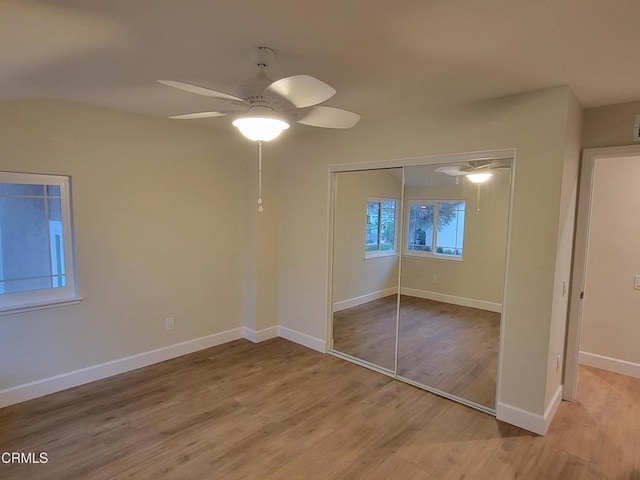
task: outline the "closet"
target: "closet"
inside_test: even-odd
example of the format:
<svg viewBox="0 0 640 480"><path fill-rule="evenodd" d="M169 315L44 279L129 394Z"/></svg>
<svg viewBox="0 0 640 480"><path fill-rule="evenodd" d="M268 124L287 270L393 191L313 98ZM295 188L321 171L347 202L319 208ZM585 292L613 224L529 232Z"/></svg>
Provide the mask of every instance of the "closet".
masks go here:
<svg viewBox="0 0 640 480"><path fill-rule="evenodd" d="M331 354L375 370L416 386L490 413L495 413L499 352L512 178L514 164L513 151L497 151L388 162L379 167L369 164L365 168L357 165L332 166L332 187L330 301Z"/></svg>

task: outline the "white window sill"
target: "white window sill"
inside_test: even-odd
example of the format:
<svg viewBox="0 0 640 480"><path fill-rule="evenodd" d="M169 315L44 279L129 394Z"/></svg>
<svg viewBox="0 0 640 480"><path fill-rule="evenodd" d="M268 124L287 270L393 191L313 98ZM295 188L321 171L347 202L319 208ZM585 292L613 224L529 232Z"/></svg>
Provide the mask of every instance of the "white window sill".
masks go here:
<svg viewBox="0 0 640 480"><path fill-rule="evenodd" d="M9 315L33 311L66 306L79 304L84 299L81 297L75 297L75 298L37 303L26 305L4 308L0 308L0 316L5 315Z"/></svg>

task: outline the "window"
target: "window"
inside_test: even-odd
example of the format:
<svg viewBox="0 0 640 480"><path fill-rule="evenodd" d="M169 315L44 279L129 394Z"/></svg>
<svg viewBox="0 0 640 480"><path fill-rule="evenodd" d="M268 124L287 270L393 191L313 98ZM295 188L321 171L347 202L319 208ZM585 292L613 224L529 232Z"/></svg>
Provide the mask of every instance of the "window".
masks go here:
<svg viewBox="0 0 640 480"><path fill-rule="evenodd" d="M396 247L395 238L397 205L398 201L394 199L374 198L369 198L367 204L367 215L365 245L365 258L396 254Z"/></svg>
<svg viewBox="0 0 640 480"><path fill-rule="evenodd" d="M456 201L411 200L408 204L407 239L406 246L407 254L419 256L438 257L461 260L463 255L464 224L465 218L465 201Z"/></svg>
<svg viewBox="0 0 640 480"><path fill-rule="evenodd" d="M70 302L78 300L75 286L70 204L69 177L0 172L0 313Z"/></svg>

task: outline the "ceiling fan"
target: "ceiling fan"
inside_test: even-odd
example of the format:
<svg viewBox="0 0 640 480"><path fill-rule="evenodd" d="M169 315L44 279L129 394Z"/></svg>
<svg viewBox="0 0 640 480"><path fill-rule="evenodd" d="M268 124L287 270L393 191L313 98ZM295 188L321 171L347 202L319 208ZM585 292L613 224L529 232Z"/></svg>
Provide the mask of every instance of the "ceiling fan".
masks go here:
<svg viewBox="0 0 640 480"><path fill-rule="evenodd" d="M486 181L492 176L493 172L502 169L506 169L510 168L510 164L499 159L480 159L466 162L466 164L460 164L446 165L436 168L435 172L457 177L464 176L474 183L482 183Z"/></svg>
<svg viewBox="0 0 640 480"><path fill-rule="evenodd" d="M170 116L175 119L197 119L230 115L235 117L233 123L248 138L259 142L272 140L289 127L289 121L316 127L346 129L355 126L360 119L359 115L343 109L319 105L335 95L336 90L320 80L308 75L297 75L273 81L267 76L264 70L275 58L275 51L268 47L261 46L250 50L250 58L259 70L256 76L237 84L235 95L184 82L171 80L157 80L163 85L199 95L210 97L227 103L229 108L218 111L196 112Z"/></svg>
<svg viewBox="0 0 640 480"><path fill-rule="evenodd" d="M263 142L272 140L288 127L291 121L315 127L345 129L355 126L361 118L358 114L342 109L319 105L335 95L335 89L320 80L308 75L297 75L272 81L263 70L276 58L274 50L263 45L250 50L250 58L259 70L256 76L237 84L235 95L184 82L171 80L157 80L163 85L199 95L215 98L228 104L229 108L224 110L187 113L169 117L180 120L208 118L228 115L234 117L233 123L245 137L258 143L258 211L263 212L262 189L262 148Z"/></svg>

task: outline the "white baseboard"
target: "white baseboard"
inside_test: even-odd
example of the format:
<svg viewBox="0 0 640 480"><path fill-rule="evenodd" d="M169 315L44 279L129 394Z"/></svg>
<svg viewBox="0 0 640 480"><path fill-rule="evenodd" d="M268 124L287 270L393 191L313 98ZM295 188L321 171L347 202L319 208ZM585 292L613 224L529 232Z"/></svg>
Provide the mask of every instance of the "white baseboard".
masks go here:
<svg viewBox="0 0 640 480"><path fill-rule="evenodd" d="M0 391L0 408L32 399L91 382L174 358L242 338L244 333L242 327L194 339L104 363L5 389Z"/></svg>
<svg viewBox="0 0 640 480"><path fill-rule="evenodd" d="M205 349L243 338L247 339L255 343L261 342L278 336L320 352L326 354L326 341L286 327L275 326L257 331L245 327L241 327L171 345L123 358L47 378L0 390L0 408L15 404L60 391L140 368Z"/></svg>
<svg viewBox="0 0 640 480"><path fill-rule="evenodd" d="M278 326L274 326L268 328L256 331L251 329L247 327L243 327L243 337L248 340L254 343L260 343L260 342L274 338L278 336Z"/></svg>
<svg viewBox="0 0 640 480"><path fill-rule="evenodd" d="M421 298L448 303L456 305L471 307L493 312L502 313L502 305L498 303L475 299L450 295L441 293L417 289L402 287L401 290L401 294Z"/></svg>
<svg viewBox="0 0 640 480"><path fill-rule="evenodd" d="M543 436L547 432L550 425L562 401L563 393L563 385L559 385L546 410L544 416L546 425L545 430Z"/></svg>
<svg viewBox="0 0 640 480"><path fill-rule="evenodd" d="M322 353L326 353L327 350L326 345L326 341L283 326L278 326L278 336L307 347Z"/></svg>
<svg viewBox="0 0 640 480"><path fill-rule="evenodd" d="M536 414L502 402L498 402L496 409L496 418L501 421L514 425L540 435L545 435L553 419L562 399L562 393L563 387L561 384L556 391L550 403L545 411L544 415Z"/></svg>
<svg viewBox="0 0 640 480"><path fill-rule="evenodd" d="M361 305L369 302L375 300L391 295L397 294L397 287L392 287L385 289L381 290L370 293L334 303L333 308L334 312L340 311L345 309Z"/></svg>
<svg viewBox="0 0 640 480"><path fill-rule="evenodd" d="M640 378L640 364L614 358L596 354L580 351L579 354L579 363L589 366L637 378Z"/></svg>

